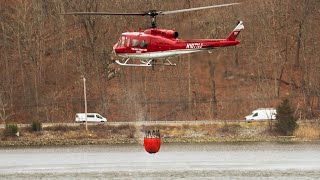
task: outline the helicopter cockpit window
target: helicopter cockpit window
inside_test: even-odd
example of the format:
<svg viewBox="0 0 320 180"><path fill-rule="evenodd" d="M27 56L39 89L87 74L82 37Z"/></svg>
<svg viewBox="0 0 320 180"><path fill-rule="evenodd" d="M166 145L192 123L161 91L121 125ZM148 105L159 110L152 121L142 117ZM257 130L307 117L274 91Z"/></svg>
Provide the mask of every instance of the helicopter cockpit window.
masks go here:
<svg viewBox="0 0 320 180"><path fill-rule="evenodd" d="M148 44L149 43L145 40L142 40L140 44L140 47L144 49L146 49Z"/></svg>
<svg viewBox="0 0 320 180"><path fill-rule="evenodd" d="M123 47L124 46L125 38L126 37L121 37L119 41L119 47Z"/></svg>
<svg viewBox="0 0 320 180"><path fill-rule="evenodd" d="M139 41L135 39L133 39L132 42L132 47L137 47L139 45Z"/></svg>
<svg viewBox="0 0 320 180"><path fill-rule="evenodd" d="M126 46L129 47L130 47L130 39L128 37Z"/></svg>

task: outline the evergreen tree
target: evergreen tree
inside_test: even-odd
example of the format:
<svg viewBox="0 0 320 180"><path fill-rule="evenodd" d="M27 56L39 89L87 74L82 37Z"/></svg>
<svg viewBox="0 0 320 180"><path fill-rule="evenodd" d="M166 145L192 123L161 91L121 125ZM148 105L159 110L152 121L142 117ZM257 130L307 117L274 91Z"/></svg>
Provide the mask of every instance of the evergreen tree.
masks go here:
<svg viewBox="0 0 320 180"><path fill-rule="evenodd" d="M294 130L298 127L297 120L294 116L294 111L290 104L288 99L284 99L282 103L277 107L277 112L276 119L277 121L275 125L276 129L280 134L285 135L293 135Z"/></svg>

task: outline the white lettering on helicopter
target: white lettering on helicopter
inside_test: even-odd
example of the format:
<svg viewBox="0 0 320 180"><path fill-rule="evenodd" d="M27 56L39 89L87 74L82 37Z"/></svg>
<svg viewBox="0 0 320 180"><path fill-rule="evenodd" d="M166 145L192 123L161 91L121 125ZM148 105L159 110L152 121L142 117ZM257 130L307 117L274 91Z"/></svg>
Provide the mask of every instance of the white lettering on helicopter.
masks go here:
<svg viewBox="0 0 320 180"><path fill-rule="evenodd" d="M130 49L137 52L135 53L147 52L147 49L133 48Z"/></svg>
<svg viewBox="0 0 320 180"><path fill-rule="evenodd" d="M198 49L202 48L203 44L204 43L187 43L186 48L187 49Z"/></svg>

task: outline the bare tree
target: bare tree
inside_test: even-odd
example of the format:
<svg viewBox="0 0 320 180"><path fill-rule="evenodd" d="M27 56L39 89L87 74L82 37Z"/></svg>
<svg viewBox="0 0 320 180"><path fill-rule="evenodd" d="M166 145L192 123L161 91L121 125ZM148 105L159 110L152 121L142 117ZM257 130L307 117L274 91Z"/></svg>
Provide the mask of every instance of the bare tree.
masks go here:
<svg viewBox="0 0 320 180"><path fill-rule="evenodd" d="M10 107L7 101L3 92L0 92L0 116L1 120L5 123L3 124L6 124L9 117L13 115L15 114L11 112L10 114Z"/></svg>

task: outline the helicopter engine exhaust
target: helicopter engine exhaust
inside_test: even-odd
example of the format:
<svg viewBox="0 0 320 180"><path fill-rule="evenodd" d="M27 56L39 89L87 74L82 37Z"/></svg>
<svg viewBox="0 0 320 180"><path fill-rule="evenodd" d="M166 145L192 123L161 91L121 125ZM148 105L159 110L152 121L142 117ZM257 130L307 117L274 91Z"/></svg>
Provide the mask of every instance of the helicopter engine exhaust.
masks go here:
<svg viewBox="0 0 320 180"><path fill-rule="evenodd" d="M167 31L163 31L161 32L166 34L162 35L168 38L177 38L179 34L178 32L171 30L165 30Z"/></svg>
<svg viewBox="0 0 320 180"><path fill-rule="evenodd" d="M174 32L174 38L178 38L179 34L178 32Z"/></svg>
<svg viewBox="0 0 320 180"><path fill-rule="evenodd" d="M177 38L179 34L178 33L178 32L171 30L167 30L166 35L166 37L171 38Z"/></svg>

